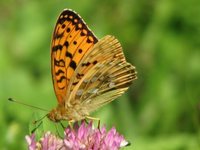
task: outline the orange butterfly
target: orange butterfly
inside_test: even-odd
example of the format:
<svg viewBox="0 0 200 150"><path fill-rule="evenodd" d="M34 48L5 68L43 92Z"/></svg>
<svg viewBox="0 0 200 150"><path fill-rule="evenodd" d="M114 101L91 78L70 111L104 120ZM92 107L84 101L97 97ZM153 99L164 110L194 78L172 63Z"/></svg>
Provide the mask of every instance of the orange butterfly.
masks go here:
<svg viewBox="0 0 200 150"><path fill-rule="evenodd" d="M126 62L121 46L118 40L113 36L108 35L99 40L95 36L86 25L79 15L72 10L66 9L60 14L55 27L52 40L51 55L51 66L54 89L58 102L58 106L47 115L49 119L55 122L62 121L60 120L77 121L89 117L89 113L112 101L126 91L133 80L137 78L136 75L135 67Z"/></svg>

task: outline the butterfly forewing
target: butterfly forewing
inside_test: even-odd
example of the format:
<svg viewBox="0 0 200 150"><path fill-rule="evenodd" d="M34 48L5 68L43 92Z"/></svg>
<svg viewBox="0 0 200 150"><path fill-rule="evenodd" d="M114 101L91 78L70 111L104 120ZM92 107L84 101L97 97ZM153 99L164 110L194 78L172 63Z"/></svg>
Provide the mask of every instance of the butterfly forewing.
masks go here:
<svg viewBox="0 0 200 150"><path fill-rule="evenodd" d="M64 10L60 15L56 24L54 31L52 40L51 55L51 65L53 81L54 89L59 103L61 104L65 102L66 100L66 96L70 94L67 91L71 77L73 77L79 63L84 56L94 45L98 41L94 34L89 30L85 23L77 13L76 13L71 10Z"/></svg>

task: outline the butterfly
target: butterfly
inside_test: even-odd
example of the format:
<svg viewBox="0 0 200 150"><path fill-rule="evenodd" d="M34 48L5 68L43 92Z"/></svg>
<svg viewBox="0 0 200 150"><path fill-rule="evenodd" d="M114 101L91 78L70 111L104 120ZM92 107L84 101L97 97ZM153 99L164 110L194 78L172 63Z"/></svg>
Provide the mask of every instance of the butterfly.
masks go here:
<svg viewBox="0 0 200 150"><path fill-rule="evenodd" d="M114 100L126 91L132 82L137 78L135 68L134 66L127 62L123 53L121 45L117 39L114 36L108 35L99 40L92 32L80 16L75 12L69 9L65 9L58 18L53 34L51 46L51 69L54 89L58 103L57 107L51 110L47 115L49 119L55 122L58 122L62 120L77 121L84 119L90 115L90 113L96 110L100 107Z"/></svg>

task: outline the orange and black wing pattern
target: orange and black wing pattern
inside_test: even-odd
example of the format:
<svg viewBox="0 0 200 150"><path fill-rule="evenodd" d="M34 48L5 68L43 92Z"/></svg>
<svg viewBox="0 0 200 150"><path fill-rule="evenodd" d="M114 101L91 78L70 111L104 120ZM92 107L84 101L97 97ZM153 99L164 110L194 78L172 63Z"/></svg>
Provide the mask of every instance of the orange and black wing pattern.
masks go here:
<svg viewBox="0 0 200 150"><path fill-rule="evenodd" d="M64 104L66 100L67 95L67 91L71 77L73 76L78 65L81 60L88 50L89 51L94 45L94 44L98 42L98 40L95 36L86 25L82 18L76 13L72 10L66 9L60 15L57 21L54 31L52 39L51 52L51 68L54 88L57 99L59 104Z"/></svg>

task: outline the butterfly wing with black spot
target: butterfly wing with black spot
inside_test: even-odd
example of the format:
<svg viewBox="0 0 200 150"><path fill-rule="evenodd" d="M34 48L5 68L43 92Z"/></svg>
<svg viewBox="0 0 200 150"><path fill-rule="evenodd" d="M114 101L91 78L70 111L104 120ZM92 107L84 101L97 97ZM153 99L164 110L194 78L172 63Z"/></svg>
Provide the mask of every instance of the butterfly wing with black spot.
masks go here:
<svg viewBox="0 0 200 150"><path fill-rule="evenodd" d="M96 43L94 47L86 53L84 57L80 62L74 75L73 78L69 84L69 89L72 93L69 98L69 99L81 102L82 107L84 107L90 112L95 110L101 106L110 102L119 96L126 91L134 79L136 79L136 74L135 67L126 61L123 53L122 48L119 42L115 37L111 36L106 36Z"/></svg>
<svg viewBox="0 0 200 150"><path fill-rule="evenodd" d="M54 88L58 102L62 104L66 101L67 91L69 84L69 82L75 71L79 63L87 51L92 48L97 41L98 41L94 34L89 30L85 23L78 14L71 10L66 9L62 12L59 17L56 24L54 31L52 40L51 55L51 66L53 82Z"/></svg>

